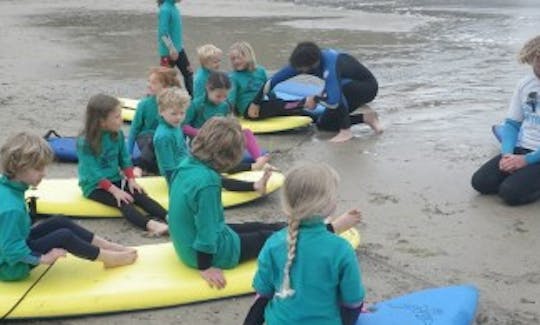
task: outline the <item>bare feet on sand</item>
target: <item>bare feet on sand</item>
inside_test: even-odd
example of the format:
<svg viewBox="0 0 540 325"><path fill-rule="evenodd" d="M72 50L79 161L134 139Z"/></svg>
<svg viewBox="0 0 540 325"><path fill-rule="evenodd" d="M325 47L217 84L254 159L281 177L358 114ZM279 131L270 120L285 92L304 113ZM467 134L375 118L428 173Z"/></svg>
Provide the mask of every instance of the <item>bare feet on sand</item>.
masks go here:
<svg viewBox="0 0 540 325"><path fill-rule="evenodd" d="M337 217L329 219L333 227L336 234L339 234L355 226L360 222L362 217L361 212L357 209L352 209Z"/></svg>
<svg viewBox="0 0 540 325"><path fill-rule="evenodd" d="M147 226L147 232L148 236L152 237L156 237L163 236L167 234L168 234L169 228L168 230L168 225L162 222L157 221L153 220L151 220L147 223L146 228Z"/></svg>
<svg viewBox="0 0 540 325"><path fill-rule="evenodd" d="M130 252L126 251L121 252L103 249L100 249L100 252L97 259L104 263L103 264L105 268L111 268L116 267L133 264L137 258L137 252L135 251Z"/></svg>
<svg viewBox="0 0 540 325"><path fill-rule="evenodd" d="M263 176L257 181L254 184L254 190L258 192L261 196L262 195L266 194L267 185L268 181L272 174L272 170L270 167L266 167L264 170Z"/></svg>
<svg viewBox="0 0 540 325"><path fill-rule="evenodd" d="M353 138L353 135L351 130L350 128L348 129L341 129L338 134L329 140L329 142L338 143L345 142Z"/></svg>
<svg viewBox="0 0 540 325"><path fill-rule="evenodd" d="M376 134L380 134L384 131L379 121L378 114L374 111L370 109L366 109L363 113L363 117L364 123L371 127Z"/></svg>

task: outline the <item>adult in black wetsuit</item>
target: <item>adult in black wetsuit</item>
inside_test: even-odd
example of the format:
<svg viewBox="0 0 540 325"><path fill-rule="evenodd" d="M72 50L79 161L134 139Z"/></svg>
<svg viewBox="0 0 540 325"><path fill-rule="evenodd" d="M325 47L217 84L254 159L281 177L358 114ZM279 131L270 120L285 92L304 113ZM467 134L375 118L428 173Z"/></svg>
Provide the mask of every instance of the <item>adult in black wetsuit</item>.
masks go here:
<svg viewBox="0 0 540 325"><path fill-rule="evenodd" d="M378 84L373 74L356 59L348 54L339 52L333 49L321 49L313 42L302 42L297 45L290 57L289 64L276 73L272 78L268 80L248 109L253 115L257 115L261 108L257 103L279 83L301 74L308 74L316 76L326 81L322 94L318 96L310 96L305 99L305 108L315 108L318 102L327 108L317 121L317 125L321 129L340 132L329 141L336 142L345 142L353 137L350 128L352 124L367 123L377 134L382 132L377 115L374 111L369 110L361 114L350 114L360 106L370 102L374 99L378 91Z"/></svg>

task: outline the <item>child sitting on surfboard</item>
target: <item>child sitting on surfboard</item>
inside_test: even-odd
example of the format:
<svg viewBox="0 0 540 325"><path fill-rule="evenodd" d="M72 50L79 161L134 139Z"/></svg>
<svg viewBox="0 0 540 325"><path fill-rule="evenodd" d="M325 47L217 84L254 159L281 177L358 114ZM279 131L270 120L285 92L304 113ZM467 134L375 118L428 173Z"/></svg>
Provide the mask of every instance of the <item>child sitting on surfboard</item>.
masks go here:
<svg viewBox="0 0 540 325"><path fill-rule="evenodd" d="M229 104L226 99L231 86L230 79L225 73L217 71L210 71L205 86L205 93L202 97L195 98L188 109L183 125L183 129L184 133L193 138L205 122L209 119L215 116L228 116L232 114ZM243 129L244 141L247 150L255 162L251 164L241 163L234 170L235 172L249 170L260 170L266 167L271 167L267 164L271 156L262 154L260 148L254 135L249 129Z"/></svg>
<svg viewBox="0 0 540 325"><path fill-rule="evenodd" d="M226 283L222 270L233 268L241 262L256 258L266 239L274 232L284 227L286 223L263 223L257 222L238 224L225 224L223 209L221 198L221 182L220 173L227 171L241 160L243 149L243 136L240 124L233 118L213 117L204 124L192 142L192 155L182 161L177 172L182 177L174 177L170 189L170 197L175 199L169 201L169 216L170 236L179 259L189 267L196 268L211 287L224 288ZM335 219L326 227L337 233L347 230L359 221L359 214L349 212Z"/></svg>
<svg viewBox="0 0 540 325"><path fill-rule="evenodd" d="M158 125L159 117L156 96L162 89L169 87L180 86L176 70L164 67L151 68L148 78L148 96L139 101L135 113L133 120L130 127L130 131L128 139L128 152L132 154L136 142L141 152L141 156L136 164L146 172L157 174L158 170L155 159L154 150L152 141L154 133Z"/></svg>
<svg viewBox="0 0 540 325"><path fill-rule="evenodd" d="M197 49L198 58L200 63L200 67L195 71L194 80L194 87L192 99L194 100L200 97L204 97L206 94L206 86L209 76L212 71L219 71L221 62L223 51L214 45L210 44L205 44Z"/></svg>
<svg viewBox="0 0 540 325"><path fill-rule="evenodd" d="M52 217L31 226L31 219L28 213L25 201L25 191L31 186L38 186L46 173L46 166L52 162L54 155L47 143L39 136L26 133L19 133L7 139L5 143L0 150L0 167L2 171L0 175L0 239L0 281L14 281L23 279L28 276L31 269L40 264L53 264L58 258L63 257L69 252L84 259L101 261L105 267L113 267L131 264L136 260L137 254L136 250L105 240L66 218L60 217Z"/></svg>
<svg viewBox="0 0 540 325"><path fill-rule="evenodd" d="M351 325L355 324L363 304L365 290L362 284L360 270L355 252L346 240L327 231L323 220L333 213L337 205L338 175L331 167L320 163L311 163L297 166L289 171L286 177L282 193L282 204L284 213L288 216L288 227L276 233L267 240L258 257L258 268L252 284L258 296L247 316L244 324L249 325L276 324L320 324Z"/></svg>
<svg viewBox="0 0 540 325"><path fill-rule="evenodd" d="M305 100L286 101L276 97L272 94L267 98L258 102L258 111L248 109L259 92L263 87L267 81L267 73L264 67L257 64L255 53L251 45L246 42L243 41L234 43L230 48L229 53L230 62L233 70L230 74L233 86L229 96L229 100L234 109L235 113L244 118L254 120L267 118L277 116L306 115L304 110Z"/></svg>
<svg viewBox="0 0 540 325"><path fill-rule="evenodd" d="M503 125L501 147L501 153L487 162L474 173L471 181L473 188L482 194L497 194L509 205L517 205L526 204L537 200L540 196L540 140L540 35L526 42L519 54L519 62L531 65L532 69L530 74L520 81L510 102L507 117Z"/></svg>
<svg viewBox="0 0 540 325"><path fill-rule="evenodd" d="M184 85L185 88L192 97L193 93L193 72L186 53L183 46L182 23L181 13L175 4L182 0L156 0L159 8L158 17L157 45L159 55L161 59L159 65L172 68L176 65L183 75Z"/></svg>
<svg viewBox="0 0 540 325"><path fill-rule="evenodd" d="M167 212L162 206L147 195L135 179L132 162L126 146L122 129L122 122L120 102L116 98L103 94L99 94L90 98L86 111L85 124L83 131L77 142L79 184L85 197L109 206L118 208L129 222L153 235L162 235L167 233L169 227L164 222ZM147 212L150 216L143 214L137 207Z"/></svg>
<svg viewBox="0 0 540 325"><path fill-rule="evenodd" d="M186 111L190 103L190 98L187 92L179 88L174 87L163 90L158 96L159 112L161 116L159 125L154 136L154 145L157 161L161 175L165 177L169 186L180 162L189 155L184 136L179 125L184 119ZM235 191L257 191L262 195L266 193L266 185L271 175L271 171L268 167L261 178L255 182L250 182L224 177L222 179L222 185L226 190Z"/></svg>

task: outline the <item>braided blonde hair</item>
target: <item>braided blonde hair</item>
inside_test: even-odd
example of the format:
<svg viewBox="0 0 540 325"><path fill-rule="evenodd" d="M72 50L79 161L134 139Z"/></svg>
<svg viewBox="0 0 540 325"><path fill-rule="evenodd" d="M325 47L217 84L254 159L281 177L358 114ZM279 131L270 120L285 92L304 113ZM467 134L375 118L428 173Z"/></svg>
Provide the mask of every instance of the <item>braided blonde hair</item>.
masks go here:
<svg viewBox="0 0 540 325"><path fill-rule="evenodd" d="M519 61L520 63L532 65L533 64L536 57L540 57L540 35L539 35L527 41L519 53Z"/></svg>
<svg viewBox="0 0 540 325"><path fill-rule="evenodd" d="M290 271L292 267L296 254L296 246L298 238L299 228L301 221L315 216L326 217L332 213L335 208L335 204L337 200L337 192L339 177L335 170L326 164L320 163L305 163L292 168L288 173L284 183L282 195L282 206L289 219L287 242L288 246L287 260L284 267L284 272L282 286L276 296L283 299L294 295L294 290L291 285Z"/></svg>

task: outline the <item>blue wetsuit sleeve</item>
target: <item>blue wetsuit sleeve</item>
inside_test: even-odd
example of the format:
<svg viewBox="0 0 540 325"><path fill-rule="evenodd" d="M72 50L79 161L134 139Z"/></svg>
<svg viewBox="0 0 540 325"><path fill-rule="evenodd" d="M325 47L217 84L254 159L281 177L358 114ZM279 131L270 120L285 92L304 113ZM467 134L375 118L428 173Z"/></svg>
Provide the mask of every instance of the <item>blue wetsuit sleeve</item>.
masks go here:
<svg viewBox="0 0 540 325"><path fill-rule="evenodd" d="M540 162L540 149L539 148L538 150L531 152L525 155L525 159L528 164L535 164Z"/></svg>
<svg viewBox="0 0 540 325"><path fill-rule="evenodd" d="M270 92L276 85L284 81L294 77L298 75L298 71L291 66L287 65L274 74L265 84L260 90L252 102L259 105L264 98L264 96Z"/></svg>
<svg viewBox="0 0 540 325"><path fill-rule="evenodd" d="M512 119L506 119L503 128L501 146L501 152L503 155L508 154L512 154L514 151L517 142L519 131L522 123Z"/></svg>
<svg viewBox="0 0 540 325"><path fill-rule="evenodd" d="M131 154L133 151L136 140L138 136L142 130L144 118L144 111L145 109L144 104L145 100L140 100L137 106L134 117L131 124L130 129L127 146L128 152Z"/></svg>

